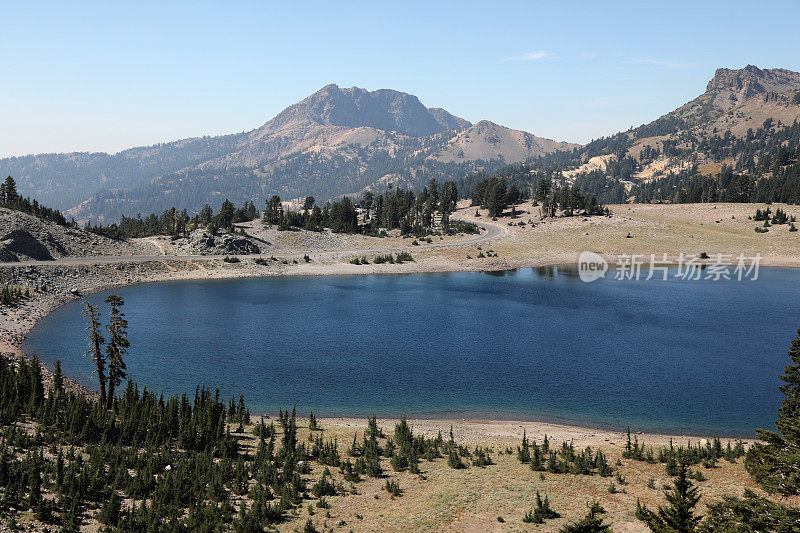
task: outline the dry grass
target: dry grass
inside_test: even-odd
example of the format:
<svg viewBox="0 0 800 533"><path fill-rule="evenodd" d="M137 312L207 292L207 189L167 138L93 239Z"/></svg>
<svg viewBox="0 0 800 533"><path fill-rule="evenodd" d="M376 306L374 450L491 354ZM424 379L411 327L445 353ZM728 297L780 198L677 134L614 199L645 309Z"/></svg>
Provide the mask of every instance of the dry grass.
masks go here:
<svg viewBox="0 0 800 533"><path fill-rule="evenodd" d="M585 516L588 502L599 500L606 510L605 519L617 531L647 531L634 516L637 497L651 508L664 504L663 487L671 481L663 466L622 459L622 466L615 465L623 450L624 434L545 424L505 422L455 422L456 442L491 446L494 451L491 456L495 464L482 468L471 466L464 470L450 469L445 458L420 462L421 475L392 471L387 459L382 462L387 478L379 479L364 478L351 493L326 498L331 507L327 510L314 508L314 514L310 516L307 505L297 510L292 519L278 526L280 531L297 531L310 517L318 529L365 531L556 531L566 523ZM590 445L604 449L610 464L626 478L627 484L616 486L625 493L609 494L608 487L613 478L544 473L542 477L512 455L502 453L507 446L515 450L521 439L523 425L530 436L540 442L544 431L551 435L551 445L558 445L564 440L573 440L577 450ZM759 490L744 470L741 460L733 465L721 459L717 468L707 469L699 466L708 480L699 483L702 493L700 513L704 511L704 505L725 495L741 495L745 487ZM348 419L323 419L321 423L324 439L337 439L342 457L356 433L360 441L367 422ZM522 516L533 507L537 490L549 497L552 507L563 516L539 526L522 523ZM439 429L446 437L451 421L409 421L415 430L433 437ZM394 499L382 488L388 478L399 482L404 494ZM639 435L640 440L662 447L670 437L662 435ZM320 477L325 467L314 464L308 486ZM379 424L389 436L392 432L395 421L381 420ZM306 422L301 420L299 438L306 439L309 433ZM337 468L331 468L335 480L344 481ZM687 437L674 437L676 444L686 444ZM646 487L650 478L655 480L655 489ZM353 485L343 481L345 488L351 492Z"/></svg>
<svg viewBox="0 0 800 533"><path fill-rule="evenodd" d="M581 250L590 250L612 257L621 254L668 254L672 259L683 253L690 257L703 251L710 255L725 254L753 256L758 252L763 257L761 265L800 266L800 232L789 232L789 225L772 226L767 234L755 233L755 227L764 224L747 219L759 208L766 208L761 204L637 204L611 205L612 217L580 217L562 218L540 221L538 210L528 205L520 208L527 211L514 222L525 221L526 227L506 226L507 237L493 245L493 249L512 266L518 266L560 263L575 263ZM775 204L770 209L782 208L790 215L800 218L800 207ZM466 219L488 221L484 211L479 218L474 217L474 207L461 212ZM503 217L494 223L506 224L512 220ZM529 224L528 219L537 225Z"/></svg>

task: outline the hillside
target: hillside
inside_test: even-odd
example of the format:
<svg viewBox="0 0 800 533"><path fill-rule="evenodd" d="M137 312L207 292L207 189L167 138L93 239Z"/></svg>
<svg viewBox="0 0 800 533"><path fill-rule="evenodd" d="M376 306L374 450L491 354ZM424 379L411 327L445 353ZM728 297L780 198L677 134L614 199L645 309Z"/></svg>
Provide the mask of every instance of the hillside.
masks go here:
<svg viewBox="0 0 800 533"><path fill-rule="evenodd" d="M523 185L543 177L562 179L605 202L615 203L633 199L644 201L770 201L794 203L800 202L800 122L800 73L782 69L762 69L749 65L741 70L718 68L702 95L650 123L590 143L572 152L555 152L529 165L514 165L495 171ZM464 180L463 190L476 179Z"/></svg>
<svg viewBox="0 0 800 533"><path fill-rule="evenodd" d="M77 228L59 225L21 212L0 207L0 262L14 262L31 260L46 261L68 257L149 254L157 253L156 248L146 243L131 241L120 242Z"/></svg>
<svg viewBox="0 0 800 533"><path fill-rule="evenodd" d="M34 155L0 160L0 175L14 175L23 194L31 194L49 205L65 210L78 221L109 222L128 214L159 212L174 205L196 211L206 203L216 207L227 197L237 203L250 199L260 205L274 193L288 200L312 195L321 200L368 189L381 190L389 182L420 185L433 177L443 181L577 146L553 141L484 121L475 125L440 108L427 108L413 95L386 89L371 91L355 87L345 89L331 84L289 107L257 129L235 135L190 139L130 150L114 154L90 153Z"/></svg>
<svg viewBox="0 0 800 533"><path fill-rule="evenodd" d="M35 197L45 204L63 210L73 207L101 189L129 189L145 184L161 175L188 167L229 152L237 146L244 134L217 137L205 137L188 139L146 147L132 148L115 154L79 152L80 153L30 155L0 159L0 176L12 176L16 178L23 193Z"/></svg>

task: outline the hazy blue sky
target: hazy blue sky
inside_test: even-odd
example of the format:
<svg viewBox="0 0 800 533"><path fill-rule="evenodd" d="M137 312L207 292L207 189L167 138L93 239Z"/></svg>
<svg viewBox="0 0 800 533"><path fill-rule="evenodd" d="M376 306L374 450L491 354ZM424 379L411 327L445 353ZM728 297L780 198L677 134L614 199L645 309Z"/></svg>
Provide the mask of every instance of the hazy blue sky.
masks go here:
<svg viewBox="0 0 800 533"><path fill-rule="evenodd" d="M485 119L554 139L580 142L648 122L702 93L717 67L739 68L747 64L800 70L800 3L796 2L693 2L378 2L214 2L96 2L0 2L0 156L56 151L93 150L110 151L191 136L232 133L256 128L284 108L329 83L370 89L391 88L415 94L428 107L442 107L473 122Z"/></svg>

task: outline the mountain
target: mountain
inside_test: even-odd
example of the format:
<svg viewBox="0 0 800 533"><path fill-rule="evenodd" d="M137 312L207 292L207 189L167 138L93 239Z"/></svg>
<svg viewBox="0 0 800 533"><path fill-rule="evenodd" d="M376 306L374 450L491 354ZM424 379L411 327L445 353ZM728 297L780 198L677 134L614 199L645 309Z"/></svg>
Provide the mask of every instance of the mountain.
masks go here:
<svg viewBox="0 0 800 533"><path fill-rule="evenodd" d="M63 210L69 209L101 189L123 190L138 187L162 175L186 168L228 153L240 143L244 134L216 137L206 137L186 139L147 147L132 148L115 154L81 152L62 154L53 153L0 159L0 176L13 176L18 182L21 192L26 195L31 195L44 204Z"/></svg>
<svg viewBox="0 0 800 533"><path fill-rule="evenodd" d="M746 134L748 128L761 126L768 117L789 124L800 115L797 107L792 100L794 93L800 89L800 73L784 69L761 69L750 64L742 69L736 70L724 68L717 69L714 76L707 85L705 92L695 99L662 118L672 117L685 120L687 126L699 127L706 131L721 130L731 130L733 134L741 136Z"/></svg>
<svg viewBox="0 0 800 533"><path fill-rule="evenodd" d="M510 162L518 162L526 160L534 155L539 155L572 148L577 146L541 138L525 132L504 127L485 120L460 131L446 143L440 152L435 157L438 161L449 162L456 162L460 160L485 160L500 159Z"/></svg>
<svg viewBox="0 0 800 533"><path fill-rule="evenodd" d="M515 164L467 176L457 183L461 194L468 195L478 183L493 175L500 176L523 190L528 190L542 179L553 179L557 185L569 184L605 203L619 203L633 200L643 202L769 202L800 203L800 73L785 69L763 69L750 65L740 69L718 68L701 95L652 122L589 143L572 151L557 150L523 164ZM464 137L462 131L455 138Z"/></svg>
<svg viewBox="0 0 800 533"><path fill-rule="evenodd" d="M532 158L558 150L571 150L579 145L553 141L484 121L475 125L440 108L426 108L415 95L387 89L371 91L356 87L344 88L331 84L289 107L255 130L221 137L203 137L127 150L116 154L86 153L33 155L0 160L0 176L9 175L16 177L20 191L56 208L65 210L79 221L107 222L139 213L159 212L174 206L196 211L206 203L216 207L226 198L237 203L253 199L258 206L275 193L287 200L298 200L310 194L322 200L369 189L382 190L391 183L417 187L431 179L446 180Z"/></svg>
<svg viewBox="0 0 800 533"><path fill-rule="evenodd" d="M718 176L725 167L738 174L746 174L758 179L779 174L796 161L790 152L798 139L800 112L800 73L784 69L763 69L750 65L740 69L718 68L703 93L691 101L650 123L590 143L566 157L554 153L544 164L561 168L566 179L597 195L613 190L613 197L606 196L605 201L619 201L639 195L639 199L667 199L693 179ZM706 184L705 198L715 198L712 185ZM726 180L718 186L725 189L728 185Z"/></svg>

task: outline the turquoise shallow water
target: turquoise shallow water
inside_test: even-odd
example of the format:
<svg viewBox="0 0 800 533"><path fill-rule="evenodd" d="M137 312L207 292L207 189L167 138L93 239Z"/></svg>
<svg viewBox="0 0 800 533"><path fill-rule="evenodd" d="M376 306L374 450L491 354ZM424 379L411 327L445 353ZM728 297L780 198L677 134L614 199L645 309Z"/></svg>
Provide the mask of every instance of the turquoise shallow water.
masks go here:
<svg viewBox="0 0 800 533"><path fill-rule="evenodd" d="M296 277L245 280L170 282L128 287L114 291L125 298L132 346L127 361L132 378L160 391L193 393L197 383L217 386L225 397L242 392L254 413L297 405L299 413L351 416L407 414L414 417L540 419L615 427L750 436L754 427L772 427L780 400L778 376L789 360L785 353L800 323L800 270L762 269L758 281L618 281L607 279L585 284L569 271L555 269L523 270L494 273L469 272L407 275ZM85 357L84 324L77 302L66 305L39 322L23 347L49 364L61 358L65 374L92 387L91 364ZM88 297L100 304L107 292Z"/></svg>

